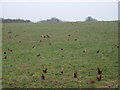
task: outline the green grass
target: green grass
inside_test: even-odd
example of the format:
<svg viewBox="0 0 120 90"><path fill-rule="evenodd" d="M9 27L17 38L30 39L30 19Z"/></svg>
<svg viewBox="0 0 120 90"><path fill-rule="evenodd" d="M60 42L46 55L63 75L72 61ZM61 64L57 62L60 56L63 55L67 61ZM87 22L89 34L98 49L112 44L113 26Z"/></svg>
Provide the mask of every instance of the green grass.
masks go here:
<svg viewBox="0 0 120 90"><path fill-rule="evenodd" d="M0 23L0 90L2 87L2 23Z"/></svg>
<svg viewBox="0 0 120 90"><path fill-rule="evenodd" d="M13 88L17 87L22 88L58 88L99 88L111 85L112 82L116 82L118 79L118 49L115 45L119 44L118 43L118 29L117 22L85 22L73 23L73 25L70 23L61 22L63 23L39 23L35 24L31 23L4 23L3 26L3 34L2 32L3 38L3 47L2 45L3 52L7 51L7 59L4 59L5 54L2 54L3 58L2 64L3 66L3 88ZM100 82L96 80L97 72L97 68L99 67L103 72L103 77L101 81ZM45 74L46 81L41 79L42 70L46 68L48 68L48 73ZM41 35L47 35L45 34L50 34L51 38L42 38ZM73 77L73 74L76 70L78 73L78 77L77 79ZM64 68L64 72L62 75L60 72L61 68ZM90 80L94 80L97 81L93 84L90 83ZM13 50L13 52L9 52L7 49L9 48ZM40 53L42 55L39 57L35 56ZM100 53L96 53L97 50L100 50ZM10 34L13 38L9 39ZM51 41L52 45L50 46L49 44ZM85 54L82 50L86 50ZM35 45L35 48L32 48L33 45ZM67 39L71 39L68 42ZM73 40L77 38L77 41ZM43 40L40 43L39 40ZM15 36L15 35L20 35L16 37ZM11 34L7 32L12 32ZM62 48L65 50L60 50ZM71 35L70 37L67 35ZM21 43L18 42L21 41ZM33 75L30 74L32 73Z"/></svg>

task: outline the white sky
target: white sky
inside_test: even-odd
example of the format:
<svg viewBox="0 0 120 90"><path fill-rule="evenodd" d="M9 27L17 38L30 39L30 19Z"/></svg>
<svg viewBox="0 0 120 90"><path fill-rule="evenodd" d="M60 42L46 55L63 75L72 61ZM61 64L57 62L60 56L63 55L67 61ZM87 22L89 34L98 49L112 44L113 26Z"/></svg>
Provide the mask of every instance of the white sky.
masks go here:
<svg viewBox="0 0 120 90"><path fill-rule="evenodd" d="M106 20L104 21L117 20L118 18L118 0L109 0L109 3L108 0L104 0L103 2L93 0L88 2L87 0L84 0L84 3L83 0L79 1L78 0L74 0L74 3L73 0L70 1L66 0L66 2L60 1L62 0L57 1L53 0L49 0L49 3L48 0L42 0L39 2L36 0L31 0L24 2L18 0L18 2L15 2L15 0L11 0L11 2L7 2L10 0L4 0L4 3L2 0L2 17L7 18L18 18L29 19L33 21L38 21L47 19L52 17L56 17L62 20L67 21L84 21L87 16L91 16L99 20ZM1 9L1 4L0 7Z"/></svg>
<svg viewBox="0 0 120 90"><path fill-rule="evenodd" d="M0 0L0 2L119 2L119 0Z"/></svg>

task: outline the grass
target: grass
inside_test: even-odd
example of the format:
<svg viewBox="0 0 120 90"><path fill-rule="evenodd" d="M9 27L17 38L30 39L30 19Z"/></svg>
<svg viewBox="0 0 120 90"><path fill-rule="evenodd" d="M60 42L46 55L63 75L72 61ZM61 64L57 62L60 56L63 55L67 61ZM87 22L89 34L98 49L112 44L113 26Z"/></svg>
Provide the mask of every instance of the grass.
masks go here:
<svg viewBox="0 0 120 90"><path fill-rule="evenodd" d="M67 23L64 22L60 23L36 23L38 24L30 23L4 23L3 26L3 34L2 32L3 37L2 52L7 52L7 54L2 54L3 58L2 64L3 66L3 88L29 88L79 88L99 88L107 86L113 82L116 82L118 79L118 48L114 45L118 45L118 29L117 22L85 22L73 23L73 25L69 22ZM100 82L96 80L97 72L97 68L100 68L103 72L103 77L101 81ZM48 73L45 74L46 81L41 79L42 71L42 70L46 68L48 68ZM75 71L78 72L78 77L77 79L72 76ZM41 35L47 35L45 34L50 34L50 38L42 38ZM61 68L64 68L64 72L62 75L60 72ZM94 80L97 81L93 84L90 83L90 80ZM13 50L14 51L10 52L7 49L9 48ZM41 54L40 58L36 56L37 54ZM99 52L101 53L96 53L97 50L101 51ZM35 48L32 48L33 45L35 45ZM7 59L4 59L5 56L7 56ZM11 36L11 39L9 39L9 36ZM39 40L43 40L40 43ZM85 54L83 51L86 50ZM77 41L74 40L77 39ZM21 41L21 43L18 42ZM48 44L51 43L51 45ZM63 50L60 49L63 48ZM12 32L10 33L7 32ZM72 35L70 36L67 35Z"/></svg>
<svg viewBox="0 0 120 90"><path fill-rule="evenodd" d="M0 22L0 90L2 87L2 24Z"/></svg>

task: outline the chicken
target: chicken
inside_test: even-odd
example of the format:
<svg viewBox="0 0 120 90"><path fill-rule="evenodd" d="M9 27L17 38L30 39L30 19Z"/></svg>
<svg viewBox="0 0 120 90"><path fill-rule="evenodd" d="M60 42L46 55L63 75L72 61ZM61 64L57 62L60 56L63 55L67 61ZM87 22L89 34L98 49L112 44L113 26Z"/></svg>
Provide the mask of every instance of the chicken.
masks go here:
<svg viewBox="0 0 120 90"><path fill-rule="evenodd" d="M90 80L90 84L91 82L92 84L96 82L94 80Z"/></svg>
<svg viewBox="0 0 120 90"><path fill-rule="evenodd" d="M77 78L78 77L77 72L74 72L74 78Z"/></svg>
<svg viewBox="0 0 120 90"><path fill-rule="evenodd" d="M116 47L119 48L119 46Z"/></svg>
<svg viewBox="0 0 120 90"><path fill-rule="evenodd" d="M12 52L12 49L8 48L8 51Z"/></svg>
<svg viewBox="0 0 120 90"><path fill-rule="evenodd" d="M85 51L87 50L83 50L83 53L87 52Z"/></svg>
<svg viewBox="0 0 120 90"><path fill-rule="evenodd" d="M35 48L35 44L34 46L31 47L34 48Z"/></svg>
<svg viewBox="0 0 120 90"><path fill-rule="evenodd" d="M99 51L98 49L96 53L99 53Z"/></svg>
<svg viewBox="0 0 120 90"><path fill-rule="evenodd" d="M47 73L47 68L44 70L42 71L45 73Z"/></svg>
<svg viewBox="0 0 120 90"><path fill-rule="evenodd" d="M11 36L9 36L9 39L11 39Z"/></svg>
<svg viewBox="0 0 120 90"><path fill-rule="evenodd" d="M7 56L5 56L4 59L7 59Z"/></svg>
<svg viewBox="0 0 120 90"><path fill-rule="evenodd" d="M63 48L60 49L63 50Z"/></svg>
<svg viewBox="0 0 120 90"><path fill-rule="evenodd" d="M98 81L101 81L102 75L101 74L96 77Z"/></svg>
<svg viewBox="0 0 120 90"><path fill-rule="evenodd" d="M98 67L98 73L99 75L103 73L102 72Z"/></svg>
<svg viewBox="0 0 120 90"><path fill-rule="evenodd" d="M60 72L63 73L64 72L63 67Z"/></svg>
<svg viewBox="0 0 120 90"><path fill-rule="evenodd" d="M48 44L51 45L51 43Z"/></svg>
<svg viewBox="0 0 120 90"><path fill-rule="evenodd" d="M43 37L46 38L46 36Z"/></svg>
<svg viewBox="0 0 120 90"><path fill-rule="evenodd" d="M70 37L72 35L69 34L68 36Z"/></svg>
<svg viewBox="0 0 120 90"><path fill-rule="evenodd" d="M15 37L16 37L20 35L15 35Z"/></svg>
<svg viewBox="0 0 120 90"><path fill-rule="evenodd" d="M37 54L37 56L42 56L39 54Z"/></svg>
<svg viewBox="0 0 120 90"><path fill-rule="evenodd" d="M7 32L10 34L12 32Z"/></svg>
<svg viewBox="0 0 120 90"><path fill-rule="evenodd" d="M48 38L50 38L50 35L48 34L45 36Z"/></svg>
<svg viewBox="0 0 120 90"><path fill-rule="evenodd" d="M42 42L42 40L38 41L41 42Z"/></svg>
<svg viewBox="0 0 120 90"><path fill-rule="evenodd" d="M6 54L6 52L3 53Z"/></svg>
<svg viewBox="0 0 120 90"><path fill-rule="evenodd" d="M77 39L74 40L77 41Z"/></svg>
<svg viewBox="0 0 120 90"><path fill-rule="evenodd" d="M45 77L43 73L42 74L41 79L45 80Z"/></svg>

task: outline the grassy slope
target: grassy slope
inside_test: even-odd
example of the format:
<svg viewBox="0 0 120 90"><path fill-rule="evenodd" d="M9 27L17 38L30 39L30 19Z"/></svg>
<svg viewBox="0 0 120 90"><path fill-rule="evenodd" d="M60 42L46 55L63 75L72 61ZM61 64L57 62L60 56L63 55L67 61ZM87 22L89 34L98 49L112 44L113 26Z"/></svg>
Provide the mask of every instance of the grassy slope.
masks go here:
<svg viewBox="0 0 120 90"><path fill-rule="evenodd" d="M114 46L119 43L118 42L118 31L117 22L82 22L78 23L73 23L73 25L70 23L41 23L35 24L29 23L20 23L22 24L15 23L3 24L3 52L7 51L7 60L3 59L3 87L39 87L37 88L44 87L49 87L47 88L54 87L83 87L81 88L88 87L103 87L107 85L111 82L113 82L117 80L118 70L118 49ZM92 84L88 81L96 79L97 73L97 71L96 73L98 66L103 72L103 76L104 74L102 81ZM44 68L48 68L48 72L49 73L45 74L46 80L41 80L41 75L42 71ZM51 34L51 38L46 39L39 36L50 33ZM77 71L79 75L78 79L73 78L73 71ZM13 32L11 33L12 39L8 39L9 35L8 33L9 31ZM7 48L9 48L13 49L13 53L9 52L8 53ZM64 73L62 74L59 72L62 67L64 68ZM101 50L99 54L95 54L97 50ZM40 53L42 57L37 57L35 56ZM38 40L43 40L43 42L39 43ZM36 48L32 49L32 47L34 44ZM60 48L64 48L63 52L62 50L61 52ZM50 47L49 42L53 43ZM86 53L83 53L83 50L86 50ZM15 36L16 34L20 35L16 37ZM72 35L69 38L68 34ZM32 76L29 74L33 73L33 75ZM68 42L67 39L71 39ZM78 39L75 42L74 39ZM17 42L21 41L21 43ZM5 56L4 54L3 57Z"/></svg>

